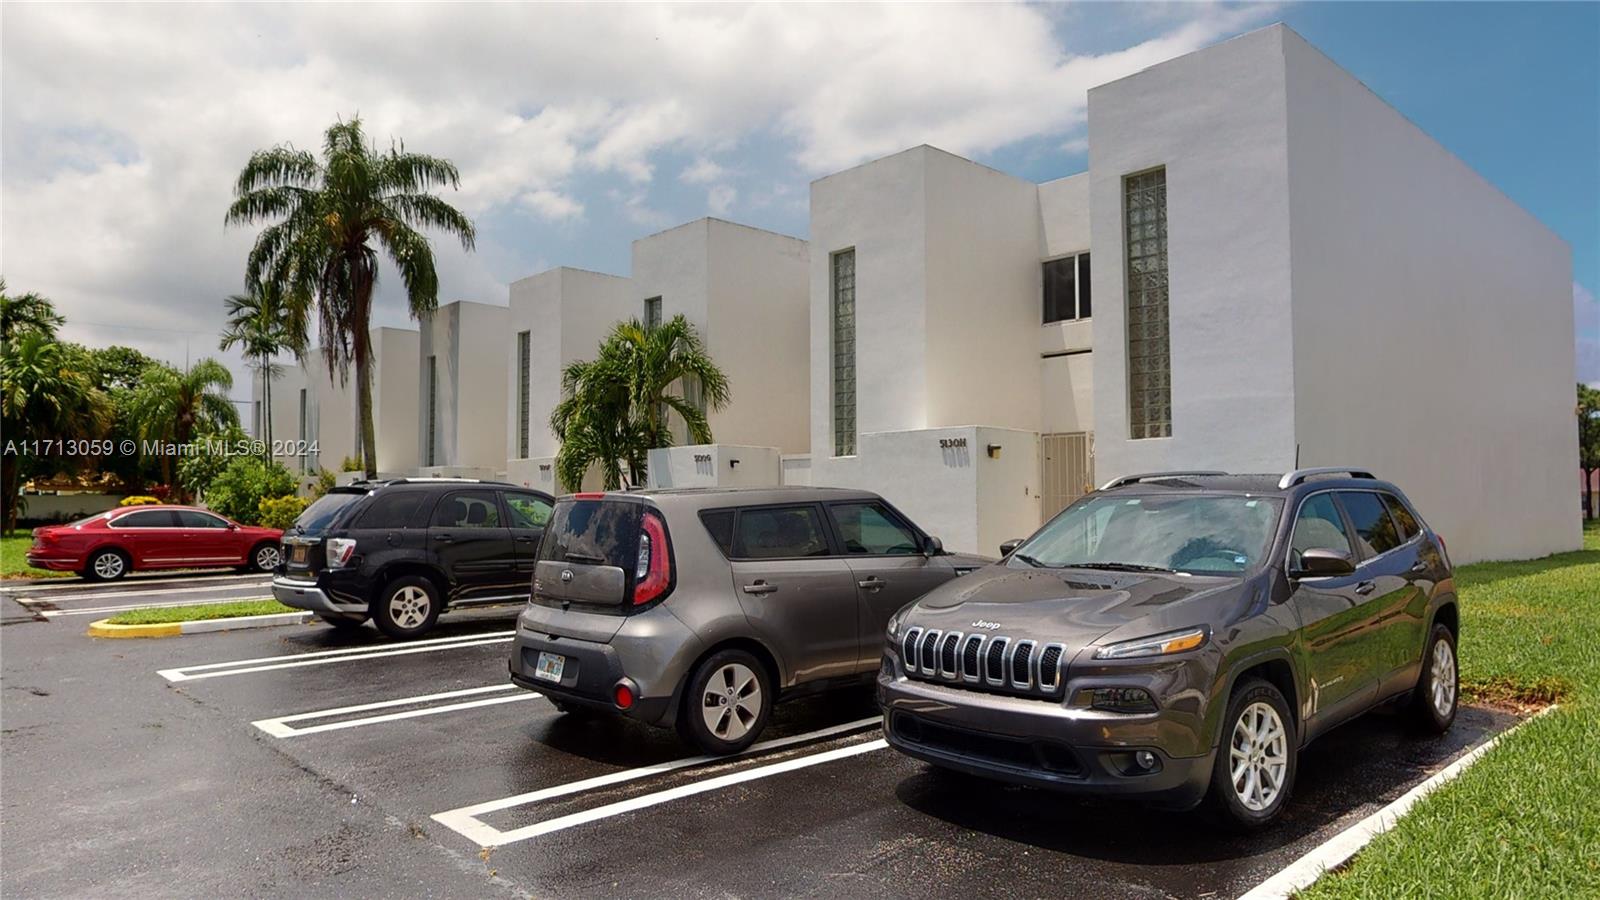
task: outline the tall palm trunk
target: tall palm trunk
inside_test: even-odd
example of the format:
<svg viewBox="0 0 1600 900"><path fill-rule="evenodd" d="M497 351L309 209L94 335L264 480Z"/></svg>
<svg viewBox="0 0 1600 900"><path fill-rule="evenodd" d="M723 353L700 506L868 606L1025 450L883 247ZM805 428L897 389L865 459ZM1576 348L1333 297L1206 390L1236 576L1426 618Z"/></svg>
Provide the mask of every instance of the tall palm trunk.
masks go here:
<svg viewBox="0 0 1600 900"><path fill-rule="evenodd" d="M373 479L377 478L375 425L372 403L372 393L369 326L370 306L375 274L363 267L355 292L356 296L353 312L352 354L356 368L357 390L357 411L360 428L360 455L366 478Z"/></svg>
<svg viewBox="0 0 1600 900"><path fill-rule="evenodd" d="M12 454L0 455L0 491L4 496L4 530L8 533L16 528L19 485L18 458Z"/></svg>

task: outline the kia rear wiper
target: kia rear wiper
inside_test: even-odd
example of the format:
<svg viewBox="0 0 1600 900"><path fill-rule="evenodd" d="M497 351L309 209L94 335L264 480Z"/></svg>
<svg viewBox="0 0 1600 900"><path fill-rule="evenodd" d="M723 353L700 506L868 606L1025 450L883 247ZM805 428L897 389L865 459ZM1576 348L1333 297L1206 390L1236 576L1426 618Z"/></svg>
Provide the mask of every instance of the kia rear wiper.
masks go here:
<svg viewBox="0 0 1600 900"><path fill-rule="evenodd" d="M575 561L594 564L604 563L606 561L603 556L570 551L563 554L563 561Z"/></svg>
<svg viewBox="0 0 1600 900"><path fill-rule="evenodd" d="M1168 573L1172 573L1176 570L1167 568L1133 563L1111 562L1084 562L1069 564L1067 568L1096 569L1100 570Z"/></svg>

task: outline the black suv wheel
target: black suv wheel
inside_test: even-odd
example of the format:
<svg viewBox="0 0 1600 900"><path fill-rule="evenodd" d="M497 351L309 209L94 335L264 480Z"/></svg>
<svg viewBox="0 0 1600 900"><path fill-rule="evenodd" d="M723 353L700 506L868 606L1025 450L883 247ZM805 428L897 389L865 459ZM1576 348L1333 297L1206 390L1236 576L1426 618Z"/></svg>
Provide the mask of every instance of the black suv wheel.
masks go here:
<svg viewBox="0 0 1600 900"><path fill-rule="evenodd" d="M1298 741L1290 708L1278 688L1265 680L1250 678L1237 684L1228 707L1214 764L1208 801L1214 814L1228 828L1246 832L1266 825L1278 816L1291 794L1296 770Z"/></svg>
<svg viewBox="0 0 1600 900"><path fill-rule="evenodd" d="M442 600L438 589L429 579L418 576L402 576L387 583L372 603L371 612L373 621L384 634L397 639L408 639L418 637L432 628L442 609Z"/></svg>

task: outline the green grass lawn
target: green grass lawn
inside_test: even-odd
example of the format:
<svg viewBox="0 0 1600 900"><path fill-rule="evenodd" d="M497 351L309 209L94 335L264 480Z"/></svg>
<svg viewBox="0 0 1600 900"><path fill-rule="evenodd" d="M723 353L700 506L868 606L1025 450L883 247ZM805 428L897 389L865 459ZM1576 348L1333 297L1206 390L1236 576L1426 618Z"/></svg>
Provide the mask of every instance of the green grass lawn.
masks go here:
<svg viewBox="0 0 1600 900"><path fill-rule="evenodd" d="M108 623L120 625L156 624L299 612L272 599L260 599L178 607L153 608L128 611L109 618Z"/></svg>
<svg viewBox="0 0 1600 900"><path fill-rule="evenodd" d="M1457 571L1462 610L1461 673L1467 699L1514 704L1558 699L1560 708L1516 730L1459 778L1422 800L1395 829L1372 842L1345 871L1326 877L1300 896L1313 898L1536 897L1600 897L1600 527L1585 529L1585 550L1530 561L1471 565Z"/></svg>
<svg viewBox="0 0 1600 900"><path fill-rule="evenodd" d="M25 557L27 549L33 544L31 534L23 529L0 536L0 578L71 577L74 573L44 570L28 566Z"/></svg>

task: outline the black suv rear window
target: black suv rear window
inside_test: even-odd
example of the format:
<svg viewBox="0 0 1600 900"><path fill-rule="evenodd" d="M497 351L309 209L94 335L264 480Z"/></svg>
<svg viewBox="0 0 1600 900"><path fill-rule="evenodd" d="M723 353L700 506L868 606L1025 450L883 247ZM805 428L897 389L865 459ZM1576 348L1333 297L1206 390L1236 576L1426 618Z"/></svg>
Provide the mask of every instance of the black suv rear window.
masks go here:
<svg viewBox="0 0 1600 900"><path fill-rule="evenodd" d="M595 500L562 500L555 505L540 550L540 560L567 561L585 564L618 566L631 576L637 565L639 518L643 506L637 503Z"/></svg>
<svg viewBox="0 0 1600 900"><path fill-rule="evenodd" d="M326 530L338 514L347 507L367 496L367 491L331 491L310 505L296 520L294 530L303 534L320 532Z"/></svg>
<svg viewBox="0 0 1600 900"><path fill-rule="evenodd" d="M381 491L358 519L358 527L366 529L400 529L408 527L412 521L425 495L423 491Z"/></svg>

